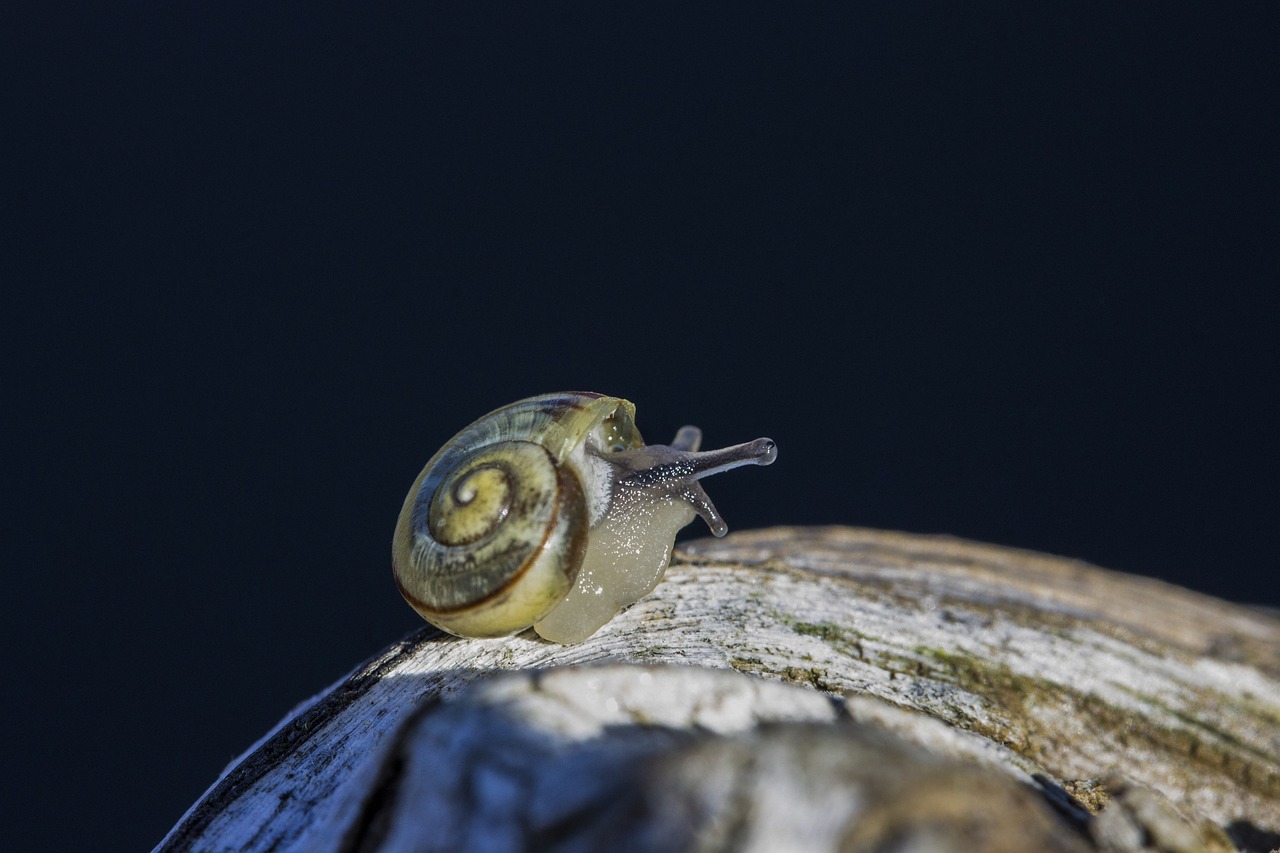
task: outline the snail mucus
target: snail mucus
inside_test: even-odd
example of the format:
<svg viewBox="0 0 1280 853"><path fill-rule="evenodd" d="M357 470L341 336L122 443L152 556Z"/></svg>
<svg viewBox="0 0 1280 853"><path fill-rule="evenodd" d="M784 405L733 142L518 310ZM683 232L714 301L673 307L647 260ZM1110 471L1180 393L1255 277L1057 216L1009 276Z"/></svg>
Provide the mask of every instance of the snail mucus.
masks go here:
<svg viewBox="0 0 1280 853"><path fill-rule="evenodd" d="M463 637L498 637L533 627L543 638L560 643L579 643L658 584L669 562L676 532L700 515L717 537L728 529L700 482L701 478L747 464L769 465L777 458L775 442L767 438L700 453L701 430L682 426L669 446L644 444L635 424L632 402L587 391L539 395L499 408L462 430L430 459L408 493L393 537L393 572L402 595L430 624Z"/></svg>

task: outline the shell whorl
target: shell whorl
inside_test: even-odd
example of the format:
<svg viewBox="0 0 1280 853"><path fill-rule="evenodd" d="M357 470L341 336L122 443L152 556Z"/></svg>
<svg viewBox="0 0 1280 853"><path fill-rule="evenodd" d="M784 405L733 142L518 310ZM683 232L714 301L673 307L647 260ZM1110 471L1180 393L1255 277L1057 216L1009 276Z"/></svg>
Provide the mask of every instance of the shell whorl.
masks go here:
<svg viewBox="0 0 1280 853"><path fill-rule="evenodd" d="M562 601L571 588L586 547L589 513L581 473L572 462L576 452L593 432L597 440L639 445L629 402L590 394L557 394L529 399L494 411L459 433L427 463L406 499L394 538L393 563L396 581L406 599L428 620L450 631L493 636L511 633L531 625Z"/></svg>

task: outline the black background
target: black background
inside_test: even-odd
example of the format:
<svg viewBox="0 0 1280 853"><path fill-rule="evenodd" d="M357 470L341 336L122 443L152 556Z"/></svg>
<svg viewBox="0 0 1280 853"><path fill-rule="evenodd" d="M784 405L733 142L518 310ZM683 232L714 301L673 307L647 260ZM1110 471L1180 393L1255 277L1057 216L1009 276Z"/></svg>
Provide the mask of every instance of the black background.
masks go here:
<svg viewBox="0 0 1280 853"><path fill-rule="evenodd" d="M700 424L711 447L768 434L780 443L778 464L717 477L708 488L733 529L781 523L845 523L952 534L1073 556L1247 602L1280 605L1273 544L1277 505L1277 321L1272 292L1280 278L1280 184L1275 14L1241 4L891 4L497 7L462 14L394 4L372 11L331 4L111 4L9 20L0 57L7 88L3 186L6 469L2 529L10 671L5 701L18 726L6 765L14 849L141 849L154 844L227 763L297 703L419 623L389 581L389 537L405 491L427 457L456 430L495 406L542 391L585 388L632 398L647 439L665 442L682 422Z"/></svg>

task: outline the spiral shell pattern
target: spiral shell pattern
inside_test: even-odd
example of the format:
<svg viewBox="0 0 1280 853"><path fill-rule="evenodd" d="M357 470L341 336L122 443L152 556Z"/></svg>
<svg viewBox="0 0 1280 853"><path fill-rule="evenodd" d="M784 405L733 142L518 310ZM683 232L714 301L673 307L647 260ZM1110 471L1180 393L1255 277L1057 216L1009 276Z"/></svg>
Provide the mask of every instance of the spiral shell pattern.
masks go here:
<svg viewBox="0 0 1280 853"><path fill-rule="evenodd" d="M468 636L499 636L525 629L563 601L572 586L584 554L590 520L581 472L573 463L575 452L588 438L632 447L642 443L634 428L632 404L616 398L582 393L538 396L494 411L461 432L430 460L407 496L393 542L393 568L400 591L424 618L447 631Z"/></svg>

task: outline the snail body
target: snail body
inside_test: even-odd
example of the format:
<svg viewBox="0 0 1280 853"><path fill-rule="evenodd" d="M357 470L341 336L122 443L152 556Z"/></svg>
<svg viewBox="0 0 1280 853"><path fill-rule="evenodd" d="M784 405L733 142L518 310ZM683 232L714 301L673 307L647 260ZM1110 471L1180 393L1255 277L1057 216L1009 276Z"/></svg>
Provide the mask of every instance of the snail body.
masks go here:
<svg viewBox="0 0 1280 853"><path fill-rule="evenodd" d="M634 423L634 405L623 399L585 392L540 395L499 408L462 430L431 458L407 494L393 538L393 572L402 595L427 621L448 632L467 637L502 637L533 626L541 636L560 643L578 643L655 587L669 562L676 532L700 514L718 537L728 530L699 482L702 477L745 464L770 464L776 457L776 445L766 438L720 450L698 453L702 433L694 427L683 427L670 446L645 445Z"/></svg>

